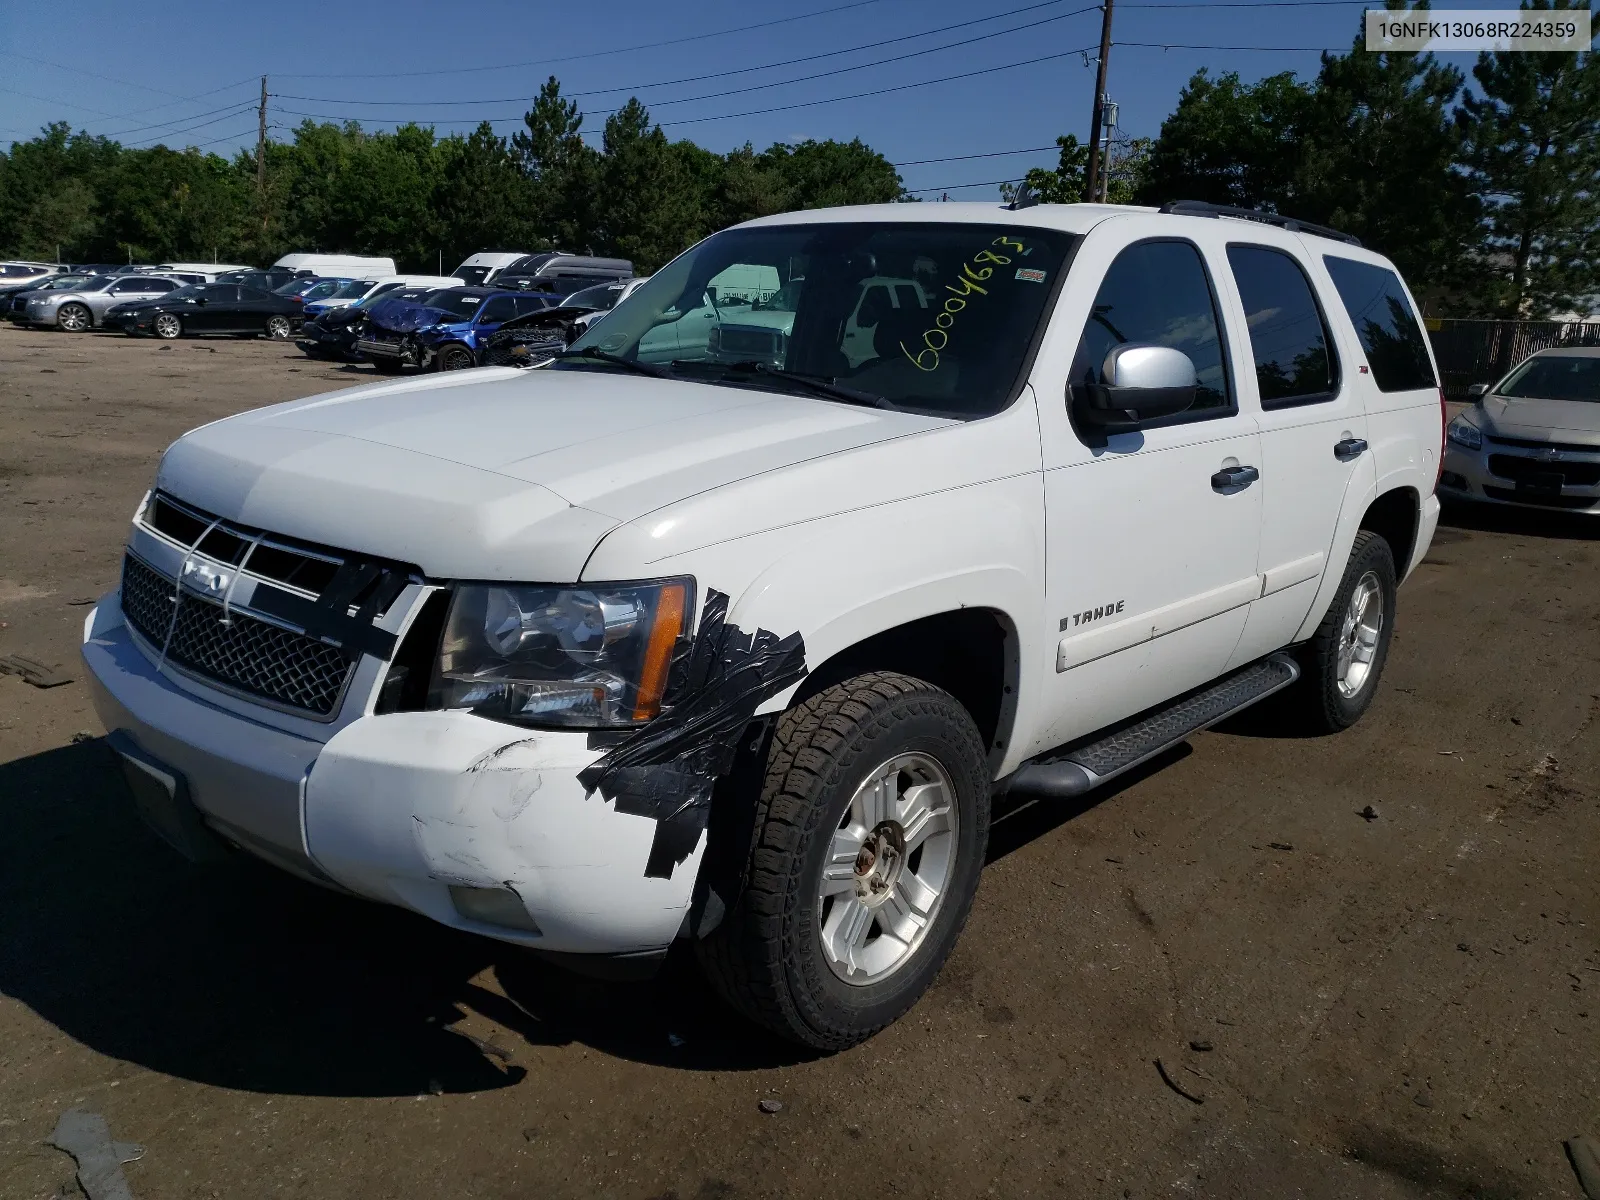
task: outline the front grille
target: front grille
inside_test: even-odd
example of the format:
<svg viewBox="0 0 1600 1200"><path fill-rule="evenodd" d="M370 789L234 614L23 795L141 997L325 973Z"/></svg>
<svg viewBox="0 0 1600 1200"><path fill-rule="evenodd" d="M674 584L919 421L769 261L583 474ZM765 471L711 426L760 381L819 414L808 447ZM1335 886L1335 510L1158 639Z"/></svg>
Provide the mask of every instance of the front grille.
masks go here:
<svg viewBox="0 0 1600 1200"><path fill-rule="evenodd" d="M1593 497L1584 497L1532 494L1519 492L1513 489L1487 486L1483 489L1486 496L1492 499L1561 509L1582 510L1600 505L1600 500Z"/></svg>
<svg viewBox="0 0 1600 1200"><path fill-rule="evenodd" d="M275 626L233 609L225 619L222 605L186 593L178 594L175 585L129 554L125 559L123 578L123 610L131 625L157 648L164 648L166 659L199 675L260 698L322 716L331 715L355 665L357 656L311 637ZM176 618L172 618L176 593Z"/></svg>
<svg viewBox="0 0 1600 1200"><path fill-rule="evenodd" d="M784 335L779 331L744 329L725 326L720 330L721 348L724 354L735 355L774 356L781 353Z"/></svg>
<svg viewBox="0 0 1600 1200"><path fill-rule="evenodd" d="M1585 487L1600 484L1600 462L1580 463L1565 461L1546 461L1522 456L1495 454L1488 458L1488 468L1495 475L1505 479L1537 481L1541 477L1559 475L1563 477L1565 485Z"/></svg>
<svg viewBox="0 0 1600 1200"><path fill-rule="evenodd" d="M1547 449L1562 452L1600 455L1600 445L1550 442L1527 439L1522 439L1490 435L1487 440L1492 444L1526 449L1539 450Z"/></svg>

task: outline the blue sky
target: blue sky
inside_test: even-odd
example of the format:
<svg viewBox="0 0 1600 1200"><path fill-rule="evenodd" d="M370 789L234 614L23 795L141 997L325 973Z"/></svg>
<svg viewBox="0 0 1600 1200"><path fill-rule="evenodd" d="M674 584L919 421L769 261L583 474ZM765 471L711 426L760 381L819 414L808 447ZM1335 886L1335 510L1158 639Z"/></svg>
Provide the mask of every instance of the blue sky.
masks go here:
<svg viewBox="0 0 1600 1200"><path fill-rule="evenodd" d="M14 2L0 6L0 145L30 136L52 119L135 144L199 145L226 154L254 142L259 76L267 73L272 136L285 139L304 113L384 128L410 118L448 132L490 117L502 135L516 130L527 99L552 72L589 113L584 132L597 142L605 113L637 94L673 138L688 137L713 150L816 138L861 138L900 165L909 189L951 189L952 199L991 199L996 182L1055 161L1052 141L1063 131L1086 137L1101 17L1091 0L708 0L671 4L624 0L582 4L493 0L448 5L417 0L248 6L178 0L155 6L87 0L65 7ZM1314 74L1318 48L1346 49L1358 29L1363 0L1117 0L1108 87L1127 135L1154 135L1193 70L1236 71L1248 80L1283 70ZM1449 7L1488 7L1480 0L1454 0Z"/></svg>

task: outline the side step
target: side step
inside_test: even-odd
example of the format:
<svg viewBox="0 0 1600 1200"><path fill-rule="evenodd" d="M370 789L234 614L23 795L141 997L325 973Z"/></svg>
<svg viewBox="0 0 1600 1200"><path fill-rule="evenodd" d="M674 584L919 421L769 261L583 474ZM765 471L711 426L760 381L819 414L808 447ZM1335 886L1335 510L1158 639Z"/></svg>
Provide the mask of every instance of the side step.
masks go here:
<svg viewBox="0 0 1600 1200"><path fill-rule="evenodd" d="M997 794L1027 794L1050 800L1076 797L1145 762L1196 733L1296 682L1301 670L1289 655L1280 653L1258 661L1217 682L1082 745L1029 761L995 785Z"/></svg>

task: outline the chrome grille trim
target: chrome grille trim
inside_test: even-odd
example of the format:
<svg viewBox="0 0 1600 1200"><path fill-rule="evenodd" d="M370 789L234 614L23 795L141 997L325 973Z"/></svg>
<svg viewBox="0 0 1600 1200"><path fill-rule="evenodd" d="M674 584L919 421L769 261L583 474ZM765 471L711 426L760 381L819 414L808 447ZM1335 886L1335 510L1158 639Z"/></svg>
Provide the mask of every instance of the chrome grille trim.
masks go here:
<svg viewBox="0 0 1600 1200"><path fill-rule="evenodd" d="M122 608L129 625L166 664L208 685L253 702L313 719L330 720L337 714L359 656L275 622L224 607L181 587L128 551L123 564Z"/></svg>

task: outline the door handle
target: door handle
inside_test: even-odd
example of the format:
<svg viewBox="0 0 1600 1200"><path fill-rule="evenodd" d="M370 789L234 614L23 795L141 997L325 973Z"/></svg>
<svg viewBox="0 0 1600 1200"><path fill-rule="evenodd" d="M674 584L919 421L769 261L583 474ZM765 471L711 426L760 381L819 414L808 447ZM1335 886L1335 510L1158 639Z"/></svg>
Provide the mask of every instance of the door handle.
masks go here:
<svg viewBox="0 0 1600 1200"><path fill-rule="evenodd" d="M1225 494L1231 494L1242 490L1260 478L1259 470L1252 466L1238 466L1220 470L1211 476L1211 485L1214 491Z"/></svg>
<svg viewBox="0 0 1600 1200"><path fill-rule="evenodd" d="M1333 451L1335 458L1342 463L1352 461L1368 449L1368 443L1365 439L1355 438L1347 438L1335 444Z"/></svg>

